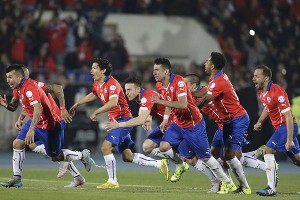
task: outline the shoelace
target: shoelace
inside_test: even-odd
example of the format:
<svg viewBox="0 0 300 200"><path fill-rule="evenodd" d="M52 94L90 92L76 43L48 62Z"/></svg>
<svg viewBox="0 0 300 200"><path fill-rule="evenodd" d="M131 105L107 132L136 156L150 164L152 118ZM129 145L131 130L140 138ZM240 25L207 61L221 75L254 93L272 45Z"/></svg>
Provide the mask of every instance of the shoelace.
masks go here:
<svg viewBox="0 0 300 200"><path fill-rule="evenodd" d="M91 157L90 159L94 166L98 168L102 168L106 169L106 166L102 165L97 165L93 159Z"/></svg>

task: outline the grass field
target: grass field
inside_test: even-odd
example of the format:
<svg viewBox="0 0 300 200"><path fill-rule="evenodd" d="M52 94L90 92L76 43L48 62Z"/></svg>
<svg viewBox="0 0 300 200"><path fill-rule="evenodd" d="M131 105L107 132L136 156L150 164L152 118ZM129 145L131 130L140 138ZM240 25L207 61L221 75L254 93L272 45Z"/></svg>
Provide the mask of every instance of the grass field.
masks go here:
<svg viewBox="0 0 300 200"><path fill-rule="evenodd" d="M266 198L269 197L260 197L255 194L255 190L266 187L266 178L264 173L255 173L247 174L248 181L252 188L254 194L250 195L242 195L230 194L226 195L208 194L207 192L210 186L209 181L202 175L198 172L194 171L190 171L184 174L181 180L177 183L166 182L163 178L163 176L156 171L148 170L126 170L118 171L118 181L120 185L120 189L106 190L95 189L98 184L104 183L107 176L105 170L94 170L89 173L83 172L82 174L86 180L86 185L76 188L64 188L63 186L68 184L72 178L69 174L60 179L56 178L57 171L55 169L27 168L23 174L23 188L0 188L0 200L42 200L46 199L55 200L91 200L95 199L108 200L117 200L121 199L136 200L143 200L147 199L156 200L171 200L203 199L208 200L221 199L228 199L232 200L236 199L251 200ZM300 199L300 195L296 193L300 191L299 174L283 174L279 176L280 182L279 182L277 199ZM6 168L0 170L0 182L6 181L11 175L11 169Z"/></svg>

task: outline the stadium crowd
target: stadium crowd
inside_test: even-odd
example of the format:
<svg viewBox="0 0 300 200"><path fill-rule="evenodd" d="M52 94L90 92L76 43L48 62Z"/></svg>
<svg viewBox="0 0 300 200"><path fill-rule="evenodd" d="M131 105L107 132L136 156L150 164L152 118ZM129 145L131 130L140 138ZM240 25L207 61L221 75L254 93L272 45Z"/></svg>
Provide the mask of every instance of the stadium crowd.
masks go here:
<svg viewBox="0 0 300 200"><path fill-rule="evenodd" d="M284 87L290 96L299 90L299 74L300 54L297 50L300 45L299 39L300 29L300 0L259 1L241 0L191 0L187 1L181 0L110 0L106 1L88 0L39 1L33 0L19 0L11 1L5 0L0 2L0 52L1 78L5 75L4 70L9 63L26 63L31 69L33 78L65 84L70 81L74 82L91 80L88 62L93 57L105 57L113 64L116 74L120 70L142 69L144 76L150 80L149 71L145 71L140 62L132 63L123 38L118 32L109 32L103 31L103 24L106 17L109 13L125 13L159 15L174 15L194 17L201 23L206 25L207 31L216 36L222 50L230 64L227 69L227 73L232 79L238 90L251 84L251 72L256 64L264 63L272 68L275 81ZM204 64L191 61L190 67L178 66L179 74L195 73L204 78L203 70L199 68ZM64 17L60 14L64 11L76 11L76 18ZM53 12L50 19L42 20L43 12ZM255 31L255 35L248 34L251 29ZM2 84L1 89L5 89L6 84Z"/></svg>

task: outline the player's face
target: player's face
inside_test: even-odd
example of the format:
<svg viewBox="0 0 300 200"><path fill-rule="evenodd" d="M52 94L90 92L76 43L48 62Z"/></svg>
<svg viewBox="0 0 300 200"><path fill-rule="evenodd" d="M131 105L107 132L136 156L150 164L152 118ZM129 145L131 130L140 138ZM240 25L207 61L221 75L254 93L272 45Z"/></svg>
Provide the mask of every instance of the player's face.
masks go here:
<svg viewBox="0 0 300 200"><path fill-rule="evenodd" d="M205 72L209 75L211 75L212 71L213 62L212 64L211 59L211 57L209 57L205 63Z"/></svg>
<svg viewBox="0 0 300 200"><path fill-rule="evenodd" d="M188 78L184 78L187 83L187 85L191 92L194 92L195 90L195 84L192 84L189 80Z"/></svg>
<svg viewBox="0 0 300 200"><path fill-rule="evenodd" d="M13 71L6 73L7 81L7 82L9 85L11 89L17 89L23 77L14 70Z"/></svg>
<svg viewBox="0 0 300 200"><path fill-rule="evenodd" d="M162 67L162 65L160 65L154 64L154 66L153 75L156 81L158 82L162 82L164 80L167 73L167 70Z"/></svg>
<svg viewBox="0 0 300 200"><path fill-rule="evenodd" d="M140 87L136 87L136 85L132 83L126 83L125 85L125 89L126 95L129 101L131 101L135 99L136 99L140 92Z"/></svg>
<svg viewBox="0 0 300 200"><path fill-rule="evenodd" d="M92 65L91 74L93 78L93 79L98 81L104 77L105 76L104 72L105 74L105 70L101 70L98 64L99 63L93 63Z"/></svg>
<svg viewBox="0 0 300 200"><path fill-rule="evenodd" d="M261 69L256 69L254 72L254 74L252 80L254 84L256 89L259 90L263 89L265 85L266 81L268 81L268 76L267 78L264 74L263 76L263 70Z"/></svg>

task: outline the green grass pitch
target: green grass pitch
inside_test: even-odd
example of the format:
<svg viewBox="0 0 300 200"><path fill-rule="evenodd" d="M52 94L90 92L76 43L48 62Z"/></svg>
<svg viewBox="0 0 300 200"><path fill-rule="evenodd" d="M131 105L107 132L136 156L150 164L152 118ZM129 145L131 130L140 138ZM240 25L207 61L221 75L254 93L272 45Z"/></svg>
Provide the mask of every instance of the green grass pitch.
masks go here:
<svg viewBox="0 0 300 200"><path fill-rule="evenodd" d="M25 168L23 175L23 188L0 188L0 200L44 200L48 199L53 200L100 200L152 200L189 200L200 199L207 200L228 199L233 200L237 199L250 200L269 198L255 195L255 190L266 187L266 176L263 172L246 174L253 193L252 195L245 195L229 194L225 195L209 194L207 192L210 186L209 182L203 175L196 171L190 171L184 174L179 182L173 183L165 181L163 175L154 170L118 170L118 181L120 185L120 189L108 189L104 190L96 189L96 186L104 182L107 177L106 171L102 169L95 169L88 173L82 172L86 180L86 184L81 187L73 188L64 188L63 186L69 183L72 177L68 174L61 178L56 178L57 170L53 169L37 168ZM300 191L300 174L279 174L279 182L277 199L300 199L300 195L296 193ZM11 175L11 169L7 168L0 168L0 182L6 181Z"/></svg>

